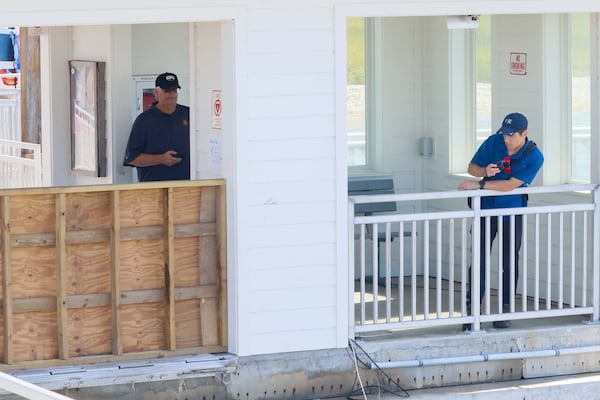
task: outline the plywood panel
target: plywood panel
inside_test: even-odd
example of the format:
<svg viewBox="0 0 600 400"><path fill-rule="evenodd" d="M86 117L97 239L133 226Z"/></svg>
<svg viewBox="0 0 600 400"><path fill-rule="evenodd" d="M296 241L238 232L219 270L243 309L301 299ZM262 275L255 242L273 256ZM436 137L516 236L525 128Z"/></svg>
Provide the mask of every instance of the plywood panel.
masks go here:
<svg viewBox="0 0 600 400"><path fill-rule="evenodd" d="M67 294L72 295L78 294L107 293L111 291L111 250L108 243L85 243L67 246L67 255Z"/></svg>
<svg viewBox="0 0 600 400"><path fill-rule="evenodd" d="M26 196L18 196L11 198L10 221L12 234L29 233L27 234L47 232L54 232L55 222L55 201L53 195L44 195Z"/></svg>
<svg viewBox="0 0 600 400"><path fill-rule="evenodd" d="M128 241L121 243L121 248L120 263L121 267L120 276L122 291L133 290L159 288L163 288L165 284L164 279L164 246L162 240L137 240L135 241Z"/></svg>
<svg viewBox="0 0 600 400"><path fill-rule="evenodd" d="M162 225L164 221L164 204L163 191L159 189L149 189L145 190L129 190L121 192L120 205L120 224L122 227L157 225Z"/></svg>
<svg viewBox="0 0 600 400"><path fill-rule="evenodd" d="M201 193L200 216L200 222L209 222L215 221L216 216L215 212L216 208L216 188L203 188Z"/></svg>
<svg viewBox="0 0 600 400"><path fill-rule="evenodd" d="M200 310L203 299L191 299L193 300L180 301L176 302L175 306L176 322L176 338L177 348L189 348L202 346L202 340L201 319Z"/></svg>
<svg viewBox="0 0 600 400"><path fill-rule="evenodd" d="M68 222L67 231L105 229L110 228L111 216L110 201L109 192L103 192L99 193L78 193L70 194L66 199L66 219Z"/></svg>
<svg viewBox="0 0 600 400"><path fill-rule="evenodd" d="M68 311L69 351L69 357L76 357L107 354L111 354L112 344L112 314L110 305L103 307L79 308Z"/></svg>
<svg viewBox="0 0 600 400"><path fill-rule="evenodd" d="M175 285L178 287L194 286L200 284L199 252L200 254L199 239L196 237L191 237L189 238L180 238L175 240Z"/></svg>
<svg viewBox="0 0 600 400"><path fill-rule="evenodd" d="M56 312L30 312L14 314L14 333L13 344L15 357L15 361L45 360L50 359L57 358L58 354Z"/></svg>
<svg viewBox="0 0 600 400"><path fill-rule="evenodd" d="M219 342L219 325L212 322L215 321L219 321L217 299L213 298L206 298L201 300L201 315L202 319L201 323L202 337L202 345L206 346L213 345L217 345Z"/></svg>
<svg viewBox="0 0 600 400"><path fill-rule="evenodd" d="M200 258L199 262L200 276L200 284L216 283L219 278L217 269L218 265L218 253L216 248L217 244L216 236L204 236L199 239L199 244Z"/></svg>
<svg viewBox="0 0 600 400"><path fill-rule="evenodd" d="M56 282L55 251L54 247L45 247L29 248L12 248L11 255L12 289L14 298L28 298L44 296L56 296Z"/></svg>
<svg viewBox="0 0 600 400"><path fill-rule="evenodd" d="M177 224L196 223L200 221L200 201L201 193L211 188L177 188L173 190L174 218L174 223Z"/></svg>
<svg viewBox="0 0 600 400"><path fill-rule="evenodd" d="M75 360L98 356L125 357L132 352L136 356L185 350L198 354L205 347L226 349L226 303L225 225L223 181L158 182L127 185L98 185L88 187L0 190L2 209L1 281L12 282L2 286L3 312L0 316L0 333L4 339L0 345L0 355L5 363L40 362L51 365L65 359Z"/></svg>
<svg viewBox="0 0 600 400"><path fill-rule="evenodd" d="M166 344L165 331L165 316L163 304L158 303L146 303L148 304L126 305L122 305L122 322L121 330L123 334L123 348L126 353L131 352L140 352L164 349Z"/></svg>

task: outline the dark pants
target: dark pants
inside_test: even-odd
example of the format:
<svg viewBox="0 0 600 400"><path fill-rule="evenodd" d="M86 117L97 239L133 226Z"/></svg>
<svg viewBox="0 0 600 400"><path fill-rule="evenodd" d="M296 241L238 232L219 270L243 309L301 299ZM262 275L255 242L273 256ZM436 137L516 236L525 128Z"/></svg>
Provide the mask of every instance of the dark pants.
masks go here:
<svg viewBox="0 0 600 400"><path fill-rule="evenodd" d="M519 267L519 256L522 240L522 215L515 215L514 238L511 238L510 223L510 217L490 217L490 248L498 233L498 218L502 219L502 259L503 263L502 268L503 273L502 286L503 306L509 305L510 301L510 251L511 240L514 240L515 250L514 258L515 272L514 277L515 289L517 284ZM485 286L486 277L485 272L486 261L489 256L490 249L486 249L485 235L486 223L486 218L481 218L480 226L481 230L480 235L480 288L479 301L482 301L486 287ZM470 267L469 272L469 290L467 296L467 301L470 306L471 302L471 286L472 272Z"/></svg>

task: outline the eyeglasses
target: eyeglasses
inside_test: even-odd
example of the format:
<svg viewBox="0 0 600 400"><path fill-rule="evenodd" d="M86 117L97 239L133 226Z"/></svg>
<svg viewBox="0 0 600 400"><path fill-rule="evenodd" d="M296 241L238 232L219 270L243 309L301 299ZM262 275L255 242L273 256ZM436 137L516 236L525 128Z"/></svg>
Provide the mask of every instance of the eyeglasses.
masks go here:
<svg viewBox="0 0 600 400"><path fill-rule="evenodd" d="M163 89L161 88L165 93L178 92L178 88L173 88Z"/></svg>

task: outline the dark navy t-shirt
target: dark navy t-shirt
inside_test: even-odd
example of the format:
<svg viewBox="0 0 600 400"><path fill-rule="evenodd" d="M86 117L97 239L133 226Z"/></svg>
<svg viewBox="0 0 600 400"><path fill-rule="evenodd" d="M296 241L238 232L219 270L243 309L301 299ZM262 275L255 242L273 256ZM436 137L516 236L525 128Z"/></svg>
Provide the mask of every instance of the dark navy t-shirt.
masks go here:
<svg viewBox="0 0 600 400"><path fill-rule="evenodd" d="M173 150L182 155L182 161L172 166L159 165L147 167L137 167L138 181L186 180L190 179L190 147L189 124L189 107L178 104L174 113L170 114L164 113L154 106L138 116L133 124L127 146L123 163L124 166L131 166L131 162L142 153L151 154L162 154L169 150Z"/></svg>
<svg viewBox="0 0 600 400"><path fill-rule="evenodd" d="M524 182L522 187L529 186L542 166L544 159L543 155L537 147L532 151L522 157L528 146L531 141L527 138L525 143L521 149L510 157L511 161L511 173L507 174L503 171L493 177L483 179L487 181L496 180L507 180L514 177ZM491 163L499 163L509 154L502 134L497 133L492 135L485 140L472 158L471 163L484 167ZM486 209L493 208L503 208L520 207L525 206L522 195L511 195L508 194L501 196L482 197L482 208Z"/></svg>

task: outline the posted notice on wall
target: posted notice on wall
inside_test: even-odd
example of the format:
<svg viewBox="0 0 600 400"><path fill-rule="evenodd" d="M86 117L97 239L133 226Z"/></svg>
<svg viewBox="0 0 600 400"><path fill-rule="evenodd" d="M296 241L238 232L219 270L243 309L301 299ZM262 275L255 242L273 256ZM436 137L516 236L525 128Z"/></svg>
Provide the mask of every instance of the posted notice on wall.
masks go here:
<svg viewBox="0 0 600 400"><path fill-rule="evenodd" d="M211 125L212 129L220 130L222 127L222 109L221 94L221 90L212 90L212 98Z"/></svg>
<svg viewBox="0 0 600 400"><path fill-rule="evenodd" d="M208 147L209 158L208 162L209 164L208 166L210 171L217 173L221 172L222 160L221 142L219 138L215 137L209 138Z"/></svg>
<svg viewBox="0 0 600 400"><path fill-rule="evenodd" d="M526 75L527 71L527 53L511 52L510 55L510 74L515 75Z"/></svg>

